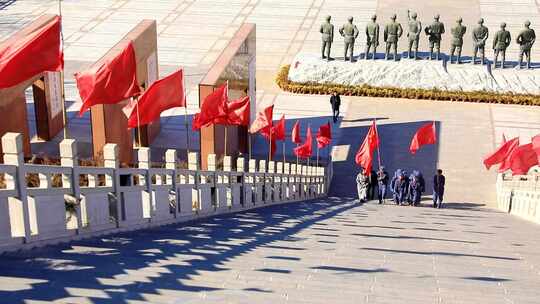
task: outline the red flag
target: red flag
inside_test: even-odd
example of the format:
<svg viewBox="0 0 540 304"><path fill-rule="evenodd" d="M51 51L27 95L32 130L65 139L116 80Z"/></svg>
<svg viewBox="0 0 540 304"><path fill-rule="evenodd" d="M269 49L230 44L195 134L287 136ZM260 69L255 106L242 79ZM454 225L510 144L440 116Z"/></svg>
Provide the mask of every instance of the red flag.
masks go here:
<svg viewBox="0 0 540 304"><path fill-rule="evenodd" d="M57 16L45 25L26 34L26 36L16 40L10 41L0 46L0 89L7 88L47 71L61 71L63 68L63 54L61 48L61 17Z"/></svg>
<svg viewBox="0 0 540 304"><path fill-rule="evenodd" d="M320 126L319 130L318 131L316 139L318 144L318 148L321 149L330 144L332 138L331 133L331 127L329 121L327 124Z"/></svg>
<svg viewBox="0 0 540 304"><path fill-rule="evenodd" d="M203 127L213 124L215 120L227 118L228 89L228 84L224 84L216 89L209 95L205 98L201 105L200 113L195 114L193 121L192 129L196 131Z"/></svg>
<svg viewBox="0 0 540 304"><path fill-rule="evenodd" d="M136 61L135 54L132 42L128 42L130 43L114 58L105 61L102 65L94 67L88 70L74 74L83 104L78 115L80 116L92 106L99 104L115 104L121 101L137 95L141 92L138 83L136 75Z"/></svg>
<svg viewBox="0 0 540 304"><path fill-rule="evenodd" d="M232 101L227 104L227 118L219 118L214 121L215 124L234 125L249 126L250 118L250 100L249 96L246 96Z"/></svg>
<svg viewBox="0 0 540 304"><path fill-rule="evenodd" d="M504 161L517 146L519 146L519 138L517 137L509 141L504 142L495 152L485 157L483 162L487 170L488 169L489 170L491 166L504 162Z"/></svg>
<svg viewBox="0 0 540 304"><path fill-rule="evenodd" d="M268 129L269 128L264 128L260 131L262 135L266 138L270 138L270 132L271 134L271 139L273 140L277 140L281 141L285 140L286 136L285 125L285 117L283 114L280 120L277 124L273 125L272 128Z"/></svg>
<svg viewBox="0 0 540 304"><path fill-rule="evenodd" d="M308 125L307 135L306 136L305 142L301 145L295 148L294 149L294 154L300 158L310 158L312 154L312 134L311 129Z"/></svg>
<svg viewBox="0 0 540 304"><path fill-rule="evenodd" d="M515 148L510 156L510 160L509 161L511 170L513 175L520 175L527 174L529 169L534 166L538 164L538 158L536 153L533 149L533 143L528 144L524 145Z"/></svg>
<svg viewBox="0 0 540 304"><path fill-rule="evenodd" d="M139 118L136 111L131 111L128 121L128 128L134 128L140 125L146 125L160 118L160 114L166 110L175 107L185 107L185 103L183 83L183 70L180 70L164 78L154 82L144 93L138 100L138 108Z"/></svg>
<svg viewBox="0 0 540 304"><path fill-rule="evenodd" d="M540 134L532 138L532 143L533 149L536 153L538 157L538 161L540 164Z"/></svg>
<svg viewBox="0 0 540 304"><path fill-rule="evenodd" d="M300 124L299 120L297 120L293 127L291 137L293 143L297 144L301 144L302 142L300 134Z"/></svg>
<svg viewBox="0 0 540 304"><path fill-rule="evenodd" d="M274 105L271 105L263 110L262 112L258 112L256 118L252 124L249 130L250 133L256 133L260 131L261 129L270 128L272 127L272 123L273 111Z"/></svg>
<svg viewBox="0 0 540 304"><path fill-rule="evenodd" d="M367 172L371 172L372 165L373 155L374 150L379 146L379 140L376 126L374 120L366 136L355 157L355 162L360 166L366 170Z"/></svg>
<svg viewBox="0 0 540 304"><path fill-rule="evenodd" d="M435 123L431 122L424 125L420 128L418 130L415 134L412 140L410 147L410 153L415 154L420 147L424 145L431 144L435 144L436 140Z"/></svg>

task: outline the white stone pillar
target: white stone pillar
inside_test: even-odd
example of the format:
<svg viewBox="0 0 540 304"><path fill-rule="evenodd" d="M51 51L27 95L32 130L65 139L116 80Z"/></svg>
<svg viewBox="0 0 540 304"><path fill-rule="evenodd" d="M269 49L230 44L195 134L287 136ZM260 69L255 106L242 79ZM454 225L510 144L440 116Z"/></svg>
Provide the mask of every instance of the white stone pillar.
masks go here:
<svg viewBox="0 0 540 304"><path fill-rule="evenodd" d="M113 196L116 202L116 214L112 215L116 218L116 224L119 228L122 224L122 210L123 208L119 190L120 184L120 176L118 171L120 162L118 157L119 153L118 148L116 144L109 143L104 145L103 151L104 167L114 169L114 172L112 176L107 175L105 180L106 186L113 187L114 191Z"/></svg>
<svg viewBox="0 0 540 304"><path fill-rule="evenodd" d="M225 198L224 203L227 208L231 208L233 205L233 201L235 196L233 187L231 183L231 179L229 175L224 173L223 177L223 181L225 189ZM223 161L223 172L231 172L232 170L232 157L230 156L224 156Z"/></svg>
<svg viewBox="0 0 540 304"><path fill-rule="evenodd" d="M152 181L148 170L145 174L139 175L139 181L140 185L144 185L146 187L146 191L141 191L141 200L142 204L143 218L151 218L155 214L156 210L155 200L153 198L154 194L152 193L151 186ZM138 161L138 165L139 169L145 169L147 170L151 168L150 161L150 149L147 147L139 147L137 150Z"/></svg>
<svg viewBox="0 0 540 304"><path fill-rule="evenodd" d="M200 192L198 188L199 182L194 174L190 174L188 181L189 183L194 185L194 189L193 187L192 191L191 201L192 205L191 210L196 209L194 210L199 211L201 207L200 204ZM195 171L199 170L199 157L198 153L194 152L190 152L188 155L188 169L191 171ZM185 206L180 206L183 207Z"/></svg>
<svg viewBox="0 0 540 304"><path fill-rule="evenodd" d="M5 180L6 184L9 188L18 189L18 197L9 197L6 203L0 204L0 241L11 241L11 237L24 237L28 243L32 234L37 233L36 226L32 227L30 219L32 213L29 207L25 178L20 178L25 176L24 169L24 156L22 138L22 134L9 132L2 137L2 147L4 164L9 165L17 166L17 171L16 175L6 175Z"/></svg>
<svg viewBox="0 0 540 304"><path fill-rule="evenodd" d="M65 139L60 142L59 147L60 152L61 166L73 168L70 175L62 174L62 184L63 188L71 188L72 195L67 194L63 195L65 200L76 204L75 207L76 212L75 217L75 221L72 223L68 223L68 227L76 226L79 229L89 224L88 217L88 206L86 201L83 203L80 199L79 175L77 170L78 164L78 155L76 141L73 139ZM95 183L96 178L93 178Z"/></svg>

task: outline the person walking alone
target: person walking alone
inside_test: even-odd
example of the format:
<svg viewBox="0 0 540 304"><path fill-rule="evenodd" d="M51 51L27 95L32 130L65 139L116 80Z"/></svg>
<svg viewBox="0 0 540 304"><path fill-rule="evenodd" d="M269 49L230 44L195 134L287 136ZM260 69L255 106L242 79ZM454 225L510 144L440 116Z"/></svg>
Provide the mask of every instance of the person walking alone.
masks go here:
<svg viewBox="0 0 540 304"><path fill-rule="evenodd" d="M341 103L340 96L335 90L332 94L332 95L330 98L330 103L332 107L333 117L333 122L336 123L337 123L339 117L340 111L340 105Z"/></svg>
<svg viewBox="0 0 540 304"><path fill-rule="evenodd" d="M440 169L438 169L436 174L433 179L433 198L434 208L442 208L444 191L445 187L445 176L441 174L444 172Z"/></svg>

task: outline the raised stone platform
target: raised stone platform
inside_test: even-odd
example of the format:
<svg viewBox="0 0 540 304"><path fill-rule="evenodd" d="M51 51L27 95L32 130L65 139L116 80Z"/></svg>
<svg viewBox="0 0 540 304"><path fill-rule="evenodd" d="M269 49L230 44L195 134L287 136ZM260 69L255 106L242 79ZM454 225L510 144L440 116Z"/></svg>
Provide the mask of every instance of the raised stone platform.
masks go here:
<svg viewBox="0 0 540 304"><path fill-rule="evenodd" d="M318 54L298 53L292 61L288 77L290 81L300 83L328 83L346 85L368 85L374 87L389 87L407 89L425 89L430 90L474 92L479 91L498 93L527 94L540 95L540 69L524 69L520 70L516 68L493 69L488 65L473 65L468 63L456 64L451 64L442 60L438 61L402 59L398 61L374 60L359 60L352 63L339 60L333 60L329 62L322 60Z"/></svg>

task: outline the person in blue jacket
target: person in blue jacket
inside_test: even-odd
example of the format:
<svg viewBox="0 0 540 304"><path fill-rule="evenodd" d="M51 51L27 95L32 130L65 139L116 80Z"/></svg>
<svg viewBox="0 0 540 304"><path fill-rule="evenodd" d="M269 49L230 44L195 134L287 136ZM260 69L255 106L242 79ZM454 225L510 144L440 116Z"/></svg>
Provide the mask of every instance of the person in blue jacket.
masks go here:
<svg viewBox="0 0 540 304"><path fill-rule="evenodd" d="M422 194L425 190L425 182L422 175L418 170L414 170L412 174L411 175L409 185L409 191L411 203L411 206L417 206L420 204L421 200Z"/></svg>
<svg viewBox="0 0 540 304"><path fill-rule="evenodd" d="M379 204L384 204L385 200L387 189L389 178L388 174L383 166L381 166L378 171L377 174L378 192L378 196Z"/></svg>

